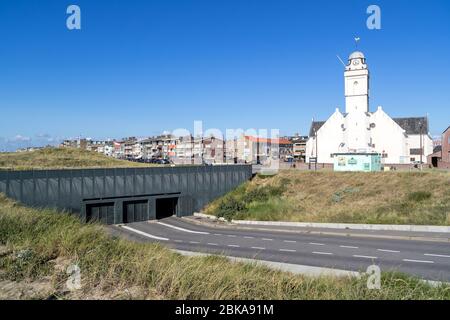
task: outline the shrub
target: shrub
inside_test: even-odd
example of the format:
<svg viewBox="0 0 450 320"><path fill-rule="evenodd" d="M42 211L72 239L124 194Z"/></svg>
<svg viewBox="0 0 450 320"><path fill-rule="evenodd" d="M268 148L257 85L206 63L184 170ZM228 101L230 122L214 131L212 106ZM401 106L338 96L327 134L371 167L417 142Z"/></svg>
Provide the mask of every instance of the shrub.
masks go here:
<svg viewBox="0 0 450 320"><path fill-rule="evenodd" d="M416 202L419 202L430 199L432 195L431 192L425 191L416 191L418 192L413 192L408 195L408 200Z"/></svg>

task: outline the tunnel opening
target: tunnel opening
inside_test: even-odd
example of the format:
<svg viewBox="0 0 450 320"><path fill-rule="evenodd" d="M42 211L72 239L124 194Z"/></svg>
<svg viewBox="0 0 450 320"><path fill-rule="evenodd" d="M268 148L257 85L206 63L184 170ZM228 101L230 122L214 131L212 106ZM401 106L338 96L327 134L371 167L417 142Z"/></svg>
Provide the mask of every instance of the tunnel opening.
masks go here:
<svg viewBox="0 0 450 320"><path fill-rule="evenodd" d="M164 198L156 199L156 219L161 219L176 215L177 208L178 202L178 197L173 197L171 198Z"/></svg>

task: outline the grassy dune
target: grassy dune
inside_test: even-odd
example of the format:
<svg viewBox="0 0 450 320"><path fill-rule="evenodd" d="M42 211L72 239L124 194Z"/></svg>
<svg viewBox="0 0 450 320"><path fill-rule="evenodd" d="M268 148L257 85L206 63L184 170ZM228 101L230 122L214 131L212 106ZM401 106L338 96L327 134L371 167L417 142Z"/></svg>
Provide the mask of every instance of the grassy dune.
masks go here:
<svg viewBox="0 0 450 320"><path fill-rule="evenodd" d="M309 278L272 270L251 264L233 263L221 257L184 257L170 251L165 247L154 244L140 244L112 237L99 225L81 223L74 217L49 210L37 210L24 207L0 196L0 298L116 299L140 298L159 299L450 299L450 286L431 287L416 279L393 273L383 273L381 290L369 290L366 286L366 279L334 278ZM65 286L67 279L66 268L75 262L81 269L81 289L77 291L68 291ZM19 288L24 291L19 296L13 293Z"/></svg>
<svg viewBox="0 0 450 320"><path fill-rule="evenodd" d="M413 172L351 173L321 172L305 172L294 170L285 170L272 177L258 176L251 181L210 204L205 210L206 213L222 216L229 219L274 220L285 221L320 222L361 223L408 224L450 225L450 172L441 171Z"/></svg>
<svg viewBox="0 0 450 320"><path fill-rule="evenodd" d="M78 168L133 167L137 167L150 166L147 164L136 163L124 160L120 160L103 155L96 152L92 152L79 149L69 148L47 148L36 151L16 153L0 153L0 169L28 170L31 169L49 169Z"/></svg>

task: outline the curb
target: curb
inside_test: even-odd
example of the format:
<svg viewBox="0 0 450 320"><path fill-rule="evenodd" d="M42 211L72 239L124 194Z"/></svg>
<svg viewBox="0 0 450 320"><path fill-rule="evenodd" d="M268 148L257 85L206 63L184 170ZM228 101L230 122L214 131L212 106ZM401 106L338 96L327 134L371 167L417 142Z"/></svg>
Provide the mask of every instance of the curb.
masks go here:
<svg viewBox="0 0 450 320"><path fill-rule="evenodd" d="M267 226L303 227L316 228L342 229L353 230L364 230L387 231L398 231L421 232L450 233L450 226L440 226L418 225L395 225L373 224L361 224L339 223L319 223L297 222L269 221L234 220L230 221L235 225ZM194 216L221 221L226 221L225 219L200 213L194 213Z"/></svg>

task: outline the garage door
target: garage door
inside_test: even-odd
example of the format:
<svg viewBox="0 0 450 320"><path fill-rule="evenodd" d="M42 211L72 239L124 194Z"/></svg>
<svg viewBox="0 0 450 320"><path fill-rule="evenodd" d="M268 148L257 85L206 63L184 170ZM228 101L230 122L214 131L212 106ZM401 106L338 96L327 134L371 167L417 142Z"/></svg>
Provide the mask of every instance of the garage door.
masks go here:
<svg viewBox="0 0 450 320"><path fill-rule="evenodd" d="M114 222L114 201L109 203L86 204L86 220L87 222L92 221L99 221L106 224L113 224Z"/></svg>
<svg viewBox="0 0 450 320"><path fill-rule="evenodd" d="M123 202L123 223L128 223L148 220L148 200L137 200L135 201L127 201Z"/></svg>

